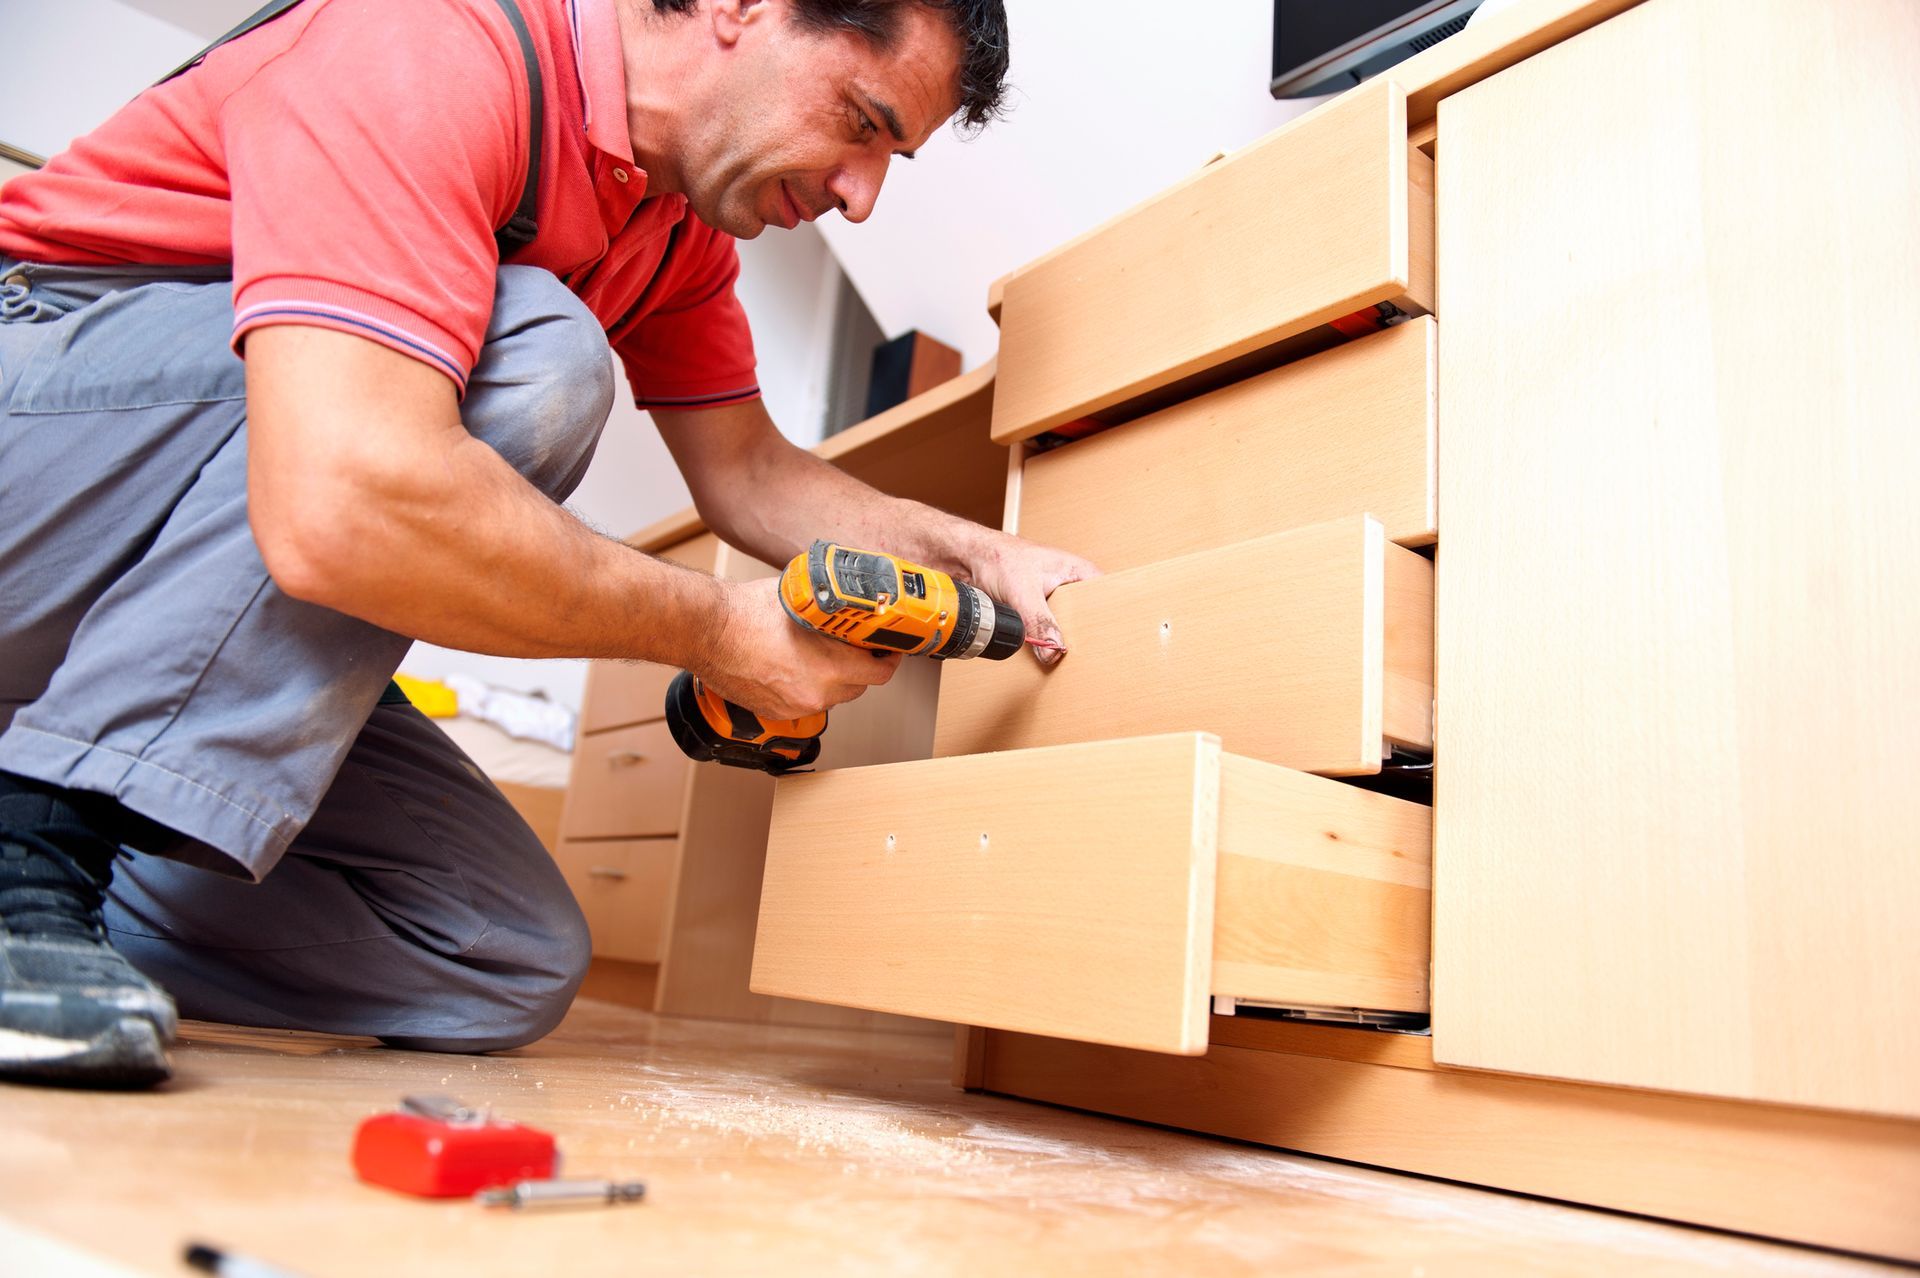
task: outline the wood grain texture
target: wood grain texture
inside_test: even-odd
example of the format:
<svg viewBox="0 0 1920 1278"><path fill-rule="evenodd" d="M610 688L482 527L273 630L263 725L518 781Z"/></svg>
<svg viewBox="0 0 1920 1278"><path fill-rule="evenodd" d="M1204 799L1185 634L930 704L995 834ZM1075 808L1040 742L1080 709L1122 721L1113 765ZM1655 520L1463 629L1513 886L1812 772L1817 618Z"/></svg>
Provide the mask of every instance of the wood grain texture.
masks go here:
<svg viewBox="0 0 1920 1278"><path fill-rule="evenodd" d="M935 741L936 757L1184 730L1215 732L1229 751L1307 771L1346 776L1377 772L1388 739L1430 745L1430 712L1404 683L1391 701L1398 717L1387 720L1386 668L1411 681L1432 656L1418 623L1387 624L1389 610L1422 606L1417 588L1387 591L1386 561L1398 558L1395 581L1416 581L1432 567L1415 553L1387 543L1377 520L1355 517L1220 548L1059 588L1050 600L1071 652L1051 671L1022 656L1003 662L958 662L945 674Z"/></svg>
<svg viewBox="0 0 1920 1278"><path fill-rule="evenodd" d="M1920 1218L1913 1213L1914 1186L1920 1183L1920 1124L1460 1071L1357 1061L1217 1044L1200 1060L990 1031L985 1049L985 1089L1378 1166L1771 1237L1920 1261ZM1215 1018L1224 1028L1241 1018Z"/></svg>
<svg viewBox="0 0 1920 1278"><path fill-rule="evenodd" d="M993 439L1007 445L1307 330L1373 303L1395 299L1417 314L1431 309L1431 276L1416 277L1410 252L1408 150L1404 94L1384 76L1287 125L1013 274L1004 287L1000 373L993 413Z"/></svg>
<svg viewBox="0 0 1920 1278"><path fill-rule="evenodd" d="M1901 747L1920 711L1920 430L1919 170L1908 159L1920 141L1920 7L1898 0L1815 7L1789 0L1652 0L1444 101L1441 107L1442 379L1447 401L1440 473L1447 542L1438 577L1439 717L1445 739L1437 776L1436 1056L1449 1064L1908 1116L1920 1115L1919 796Z"/></svg>
<svg viewBox="0 0 1920 1278"><path fill-rule="evenodd" d="M1299 527L1364 513L1380 519L1390 540L1412 546L1432 541L1435 529L1436 332L1433 318L1424 317L1236 383L1027 460L1021 480L1020 518L1024 536L1082 554L1110 573Z"/></svg>
<svg viewBox="0 0 1920 1278"><path fill-rule="evenodd" d="M766 863L751 987L759 992L1191 1054L1204 1051L1213 937L1220 761L1218 741L1197 733L793 776L779 782Z"/></svg>
<svg viewBox="0 0 1920 1278"><path fill-rule="evenodd" d="M582 736L577 743L561 826L564 839L623 838L675 834L680 828L682 798L691 763L674 742L664 721Z"/></svg>
<svg viewBox="0 0 1920 1278"><path fill-rule="evenodd" d="M1275 765L1227 754L1222 757L1218 878L1213 973L1210 992L1290 1006L1329 1006L1421 1012L1429 1007L1431 809Z"/></svg>
<svg viewBox="0 0 1920 1278"><path fill-rule="evenodd" d="M682 812L681 853L668 922L668 942L655 1010L668 1014L771 1023L945 1035L947 1027L865 1011L760 996L748 988L773 796L773 779L762 774L711 764L693 766ZM931 737L930 716L940 673L927 662L898 674L893 682L832 713L822 752L821 767L856 766L901 752L926 751ZM723 547L716 562L716 574L736 582L772 576L774 569L730 547Z"/></svg>
<svg viewBox="0 0 1920 1278"><path fill-rule="evenodd" d="M949 1088L950 1040L668 1020L600 1002L580 1002L554 1034L527 1048L475 1057L392 1051L365 1039L184 1024L176 1083L149 1093L105 1094L74 1089L9 1087L0 1161L0 1265L10 1278L179 1278L182 1241L193 1236L310 1278L627 1278L633 1274L804 1278L961 1278L965 1274L1222 1278L1543 1275L1565 1278L1696 1278L1704 1274L1800 1278L1895 1278L1883 1266L1212 1140ZM557 1134L569 1172L647 1181L646 1205L533 1214L421 1201L356 1181L346 1155L354 1125L410 1093L451 1092L471 1104Z"/></svg>
<svg viewBox="0 0 1920 1278"><path fill-rule="evenodd" d="M679 854L678 841L671 836L662 838L562 842L554 857L587 918L594 955L629 962L655 964L663 958L665 925L671 886Z"/></svg>

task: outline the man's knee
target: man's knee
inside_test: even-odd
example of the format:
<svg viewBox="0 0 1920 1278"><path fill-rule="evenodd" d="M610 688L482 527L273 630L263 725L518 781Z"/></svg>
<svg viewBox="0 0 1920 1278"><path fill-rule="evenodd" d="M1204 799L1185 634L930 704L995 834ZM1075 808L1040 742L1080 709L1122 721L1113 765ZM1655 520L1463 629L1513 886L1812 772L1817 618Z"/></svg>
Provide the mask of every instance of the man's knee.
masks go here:
<svg viewBox="0 0 1920 1278"><path fill-rule="evenodd" d="M494 315L480 361L469 382L465 418L471 432L494 448L527 479L555 500L564 500L582 478L612 407L615 375L605 332L588 308L553 274L537 268L509 266L499 272Z"/></svg>
<svg viewBox="0 0 1920 1278"><path fill-rule="evenodd" d="M565 1016L587 971L591 953L591 936L578 904L563 883L558 893L535 892L528 911L508 928L491 928L483 941L456 960L462 970L458 995L436 1000L430 1027L417 1034L381 1035L388 1045L407 1049L459 1053L499 1051L531 1044L548 1035Z"/></svg>

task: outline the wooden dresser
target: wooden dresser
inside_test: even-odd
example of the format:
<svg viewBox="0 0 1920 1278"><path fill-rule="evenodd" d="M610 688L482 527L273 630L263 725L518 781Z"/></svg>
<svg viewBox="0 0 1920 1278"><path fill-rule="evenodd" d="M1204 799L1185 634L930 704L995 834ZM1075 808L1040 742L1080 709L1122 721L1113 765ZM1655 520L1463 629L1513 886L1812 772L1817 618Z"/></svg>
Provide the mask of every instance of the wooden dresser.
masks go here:
<svg viewBox="0 0 1920 1278"><path fill-rule="evenodd" d="M1920 1253L1920 792L1904 774L1904 730L1920 712L1920 166L1920 9L1906 0L1529 0L1393 69L1013 274L994 290L1003 333L990 437L1012 448L1006 526L1089 555L1109 574L1054 596L1073 653L1051 674L1024 660L954 666L941 684L933 757L782 780L774 805L752 982L758 992L963 1023L955 1079L975 1087L1484 1185L1914 1261Z"/></svg>
<svg viewBox="0 0 1920 1278"><path fill-rule="evenodd" d="M588 918L596 957L583 993L673 1014L780 1023L945 1032L939 1027L868 1012L760 996L748 991L748 975L774 782L764 775L688 761L671 739L664 721L664 695L674 670L645 663L594 662L590 670L556 855ZM988 437L995 368L990 365L960 376L825 441L815 452L883 491L935 505L990 526L1000 521L1008 450ZM834 712L817 768L823 770L928 757L941 669L936 663L916 661L885 686ZM688 509L628 539L638 548L732 581L768 576L776 570L722 543Z"/></svg>

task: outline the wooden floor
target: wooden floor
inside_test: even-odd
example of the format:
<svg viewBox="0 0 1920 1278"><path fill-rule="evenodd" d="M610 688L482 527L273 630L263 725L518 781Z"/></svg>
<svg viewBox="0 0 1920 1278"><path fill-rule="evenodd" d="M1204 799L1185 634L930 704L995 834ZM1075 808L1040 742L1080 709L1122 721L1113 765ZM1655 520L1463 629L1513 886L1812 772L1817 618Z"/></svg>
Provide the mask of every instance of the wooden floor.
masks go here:
<svg viewBox="0 0 1920 1278"><path fill-rule="evenodd" d="M0 1275L178 1274L182 1244L203 1239L307 1275L713 1275L1174 1274L1634 1274L1846 1275L1893 1272L1865 1262L1366 1170L949 1088L946 1040L665 1020L603 1003L581 1002L559 1032L529 1051L478 1059L386 1051L361 1040L189 1025L173 1085L158 1093L129 1096L0 1086ZM407 1199L356 1183L347 1162L354 1124L410 1091L440 1090L556 1132L571 1174L645 1179L650 1199L638 1206L531 1215Z"/></svg>

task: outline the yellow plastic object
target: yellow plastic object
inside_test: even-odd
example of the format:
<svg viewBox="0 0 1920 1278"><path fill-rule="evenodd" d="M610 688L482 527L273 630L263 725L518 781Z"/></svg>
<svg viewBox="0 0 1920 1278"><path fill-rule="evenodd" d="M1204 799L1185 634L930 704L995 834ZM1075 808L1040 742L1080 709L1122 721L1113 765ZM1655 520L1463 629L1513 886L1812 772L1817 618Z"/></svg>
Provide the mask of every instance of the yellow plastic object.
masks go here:
<svg viewBox="0 0 1920 1278"><path fill-rule="evenodd" d="M417 709L430 718L452 718L458 714L458 700L456 692L444 683L436 680L423 680L397 672L393 677L395 683Z"/></svg>

